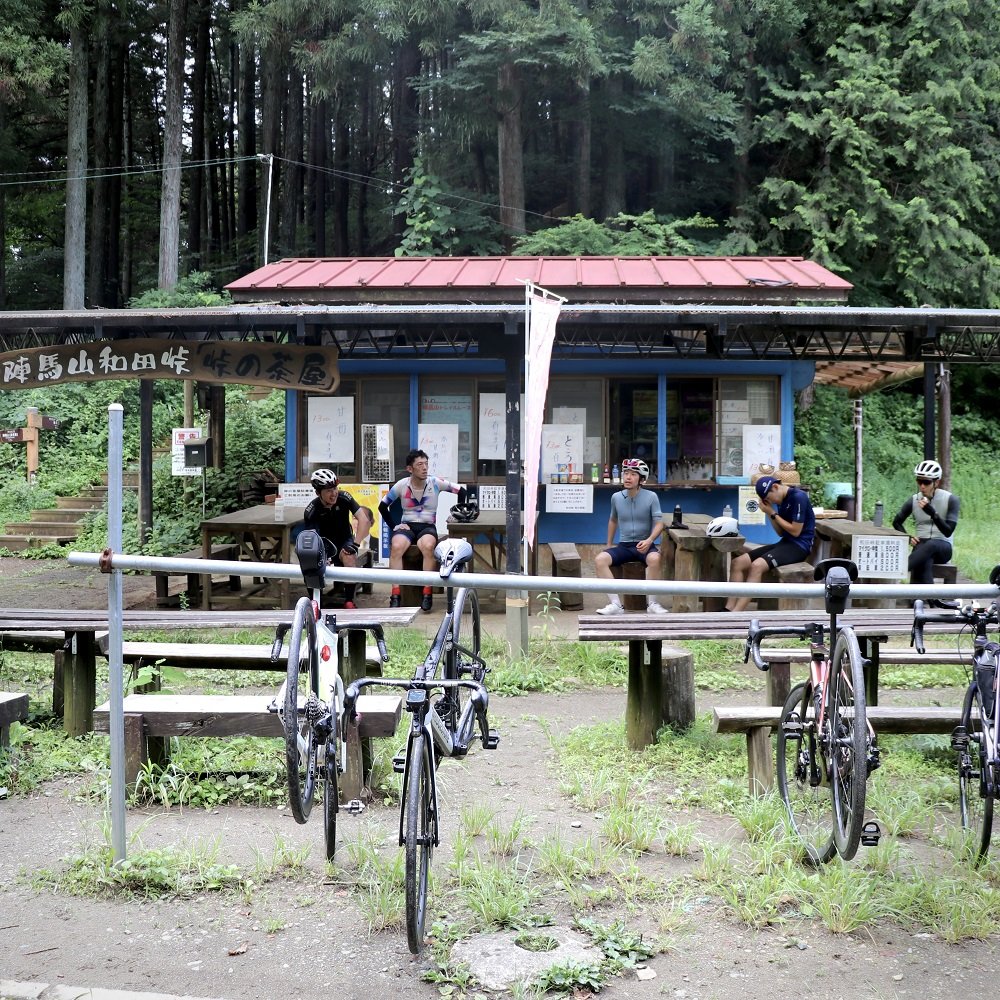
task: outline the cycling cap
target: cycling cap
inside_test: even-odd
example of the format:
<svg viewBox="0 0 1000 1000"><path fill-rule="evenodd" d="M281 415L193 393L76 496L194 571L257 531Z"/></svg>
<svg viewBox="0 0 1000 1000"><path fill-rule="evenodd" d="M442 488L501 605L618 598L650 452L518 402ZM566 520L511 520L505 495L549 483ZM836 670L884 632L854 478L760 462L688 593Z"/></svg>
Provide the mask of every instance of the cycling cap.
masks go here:
<svg viewBox="0 0 1000 1000"><path fill-rule="evenodd" d="M622 471L632 471L638 473L641 481L647 479L649 475L649 466L641 459L632 458L624 461L622 465Z"/></svg>
<svg viewBox="0 0 1000 1000"><path fill-rule="evenodd" d="M339 480L336 474L332 470L326 469L319 469L312 474L311 479L311 483L318 493L324 489L339 486Z"/></svg>
<svg viewBox="0 0 1000 1000"><path fill-rule="evenodd" d="M762 476L755 484L755 489L759 498L764 499L766 495L773 485L779 482L777 478L769 476Z"/></svg>
<svg viewBox="0 0 1000 1000"><path fill-rule="evenodd" d="M942 469L939 463L933 460L925 460L916 465L914 472L915 476L919 478L940 479L942 475Z"/></svg>
<svg viewBox="0 0 1000 1000"><path fill-rule="evenodd" d="M735 517L727 516L719 516L710 521L706 528L706 534L709 536L737 536L739 533L738 523Z"/></svg>
<svg viewBox="0 0 1000 1000"><path fill-rule="evenodd" d="M475 521L479 515L479 504L475 501L470 501L464 504L457 504L453 505L450 511L449 516L457 522L468 522Z"/></svg>

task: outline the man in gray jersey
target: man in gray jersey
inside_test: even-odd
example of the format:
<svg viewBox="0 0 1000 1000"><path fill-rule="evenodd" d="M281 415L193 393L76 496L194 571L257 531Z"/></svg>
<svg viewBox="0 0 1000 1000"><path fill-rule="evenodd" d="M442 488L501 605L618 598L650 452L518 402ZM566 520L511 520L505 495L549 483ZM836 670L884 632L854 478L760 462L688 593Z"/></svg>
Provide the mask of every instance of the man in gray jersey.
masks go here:
<svg viewBox="0 0 1000 1000"><path fill-rule="evenodd" d="M915 523L916 536L910 536L911 553L908 562L911 584L933 584L933 564L949 562L952 554L951 538L957 526L960 503L959 498L939 486L943 468L934 460L923 460L913 469L919 491L904 502L892 523L895 530L902 531L904 523L912 516ZM928 601L933 606L955 609L960 605L954 601Z"/></svg>
<svg viewBox="0 0 1000 1000"><path fill-rule="evenodd" d="M648 466L640 459L627 459L621 467L625 489L612 494L610 518L608 524L608 548L599 553L595 560L595 573L599 577L613 580L612 567L636 561L645 563L647 580L659 580L660 554L654 543L663 530L660 505L656 493L640 488L649 476ZM624 612L623 604L618 594L610 593L610 604L598 610L601 615L618 615ZM662 615L667 611L652 596L647 601L647 612ZM618 545L612 544L617 530L620 536Z"/></svg>

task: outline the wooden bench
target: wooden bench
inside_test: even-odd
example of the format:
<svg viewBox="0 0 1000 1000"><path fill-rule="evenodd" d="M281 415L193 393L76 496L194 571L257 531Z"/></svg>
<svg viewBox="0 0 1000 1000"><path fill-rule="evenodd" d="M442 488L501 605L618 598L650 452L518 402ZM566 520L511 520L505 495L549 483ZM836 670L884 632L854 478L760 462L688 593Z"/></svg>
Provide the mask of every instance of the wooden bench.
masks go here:
<svg viewBox="0 0 1000 1000"><path fill-rule="evenodd" d="M7 748L9 744L10 727L13 722L22 722L28 720L29 710L29 700L27 694L0 692L0 749Z"/></svg>
<svg viewBox="0 0 1000 1000"><path fill-rule="evenodd" d="M770 569L763 578L763 582L783 584L802 583L815 583L814 566L805 560ZM758 610L788 610L811 609L822 610L822 600L818 599L783 597L778 598L758 598L756 602Z"/></svg>
<svg viewBox="0 0 1000 1000"><path fill-rule="evenodd" d="M641 581L646 579L646 568L643 563L637 561L611 567L613 578L634 581ZM631 612L645 612L647 600L644 594L623 594L622 599L624 610Z"/></svg>
<svg viewBox="0 0 1000 1000"><path fill-rule="evenodd" d="M150 740L177 737L228 737L233 736L282 737L283 733L277 713L269 710L271 695L192 695L134 694L123 698L125 779L130 784L135 782L143 767L151 757ZM395 695L365 695L358 698L359 727L356 733L361 740L394 735L402 712L402 698ZM95 731L110 731L110 704L106 702L94 711ZM156 761L161 755L154 749L151 756Z"/></svg>
<svg viewBox="0 0 1000 1000"><path fill-rule="evenodd" d="M157 607L176 607L180 605L180 595L169 595L169 580L171 576L187 576L186 600L189 607L198 607L201 603L202 577L208 577L208 587L212 586L212 571L190 572L171 570L154 570L151 575L155 578ZM239 559L240 546L236 543L219 543L211 545L211 559L234 561ZM203 559L203 551L200 547L173 556L180 559ZM228 575L228 589L232 591L241 591L241 578L236 575Z"/></svg>
<svg viewBox="0 0 1000 1000"><path fill-rule="evenodd" d="M713 708L713 731L717 733L746 733L748 763L748 785L752 795L762 795L772 787L774 779L774 764L769 733L779 724L781 709L773 706L730 706ZM961 707L872 706L867 709L867 717L877 733L907 734L924 733L950 733L960 723Z"/></svg>
<svg viewBox="0 0 1000 1000"><path fill-rule="evenodd" d="M957 568L954 564L949 563L945 564L933 564L933 581L941 580L944 584L957 584Z"/></svg>
<svg viewBox="0 0 1000 1000"><path fill-rule="evenodd" d="M551 560L551 577L571 577L579 579L581 575L581 557L576 545L572 543L547 542ZM583 607L583 597L582 593L570 591L559 591L560 610L578 610Z"/></svg>

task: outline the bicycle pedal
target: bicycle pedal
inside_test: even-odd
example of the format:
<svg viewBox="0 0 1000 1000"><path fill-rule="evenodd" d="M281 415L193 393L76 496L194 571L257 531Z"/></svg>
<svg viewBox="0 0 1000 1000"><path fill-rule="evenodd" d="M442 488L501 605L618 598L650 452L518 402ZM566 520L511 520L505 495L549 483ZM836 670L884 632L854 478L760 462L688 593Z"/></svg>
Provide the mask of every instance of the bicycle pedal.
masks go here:
<svg viewBox="0 0 1000 1000"><path fill-rule="evenodd" d="M365 811L366 807L365 803L358 799L353 799L344 804L343 808L349 815L359 815Z"/></svg>
<svg viewBox="0 0 1000 1000"><path fill-rule="evenodd" d="M968 733L964 726L958 726L953 731L951 735L951 749L962 752L967 751L969 744L969 738Z"/></svg>
<svg viewBox="0 0 1000 1000"><path fill-rule="evenodd" d="M789 735L795 736L800 735L804 732L804 727L797 714L792 714L782 725L782 731L786 736Z"/></svg>
<svg viewBox="0 0 1000 1000"><path fill-rule="evenodd" d="M491 728L489 731L488 737L483 743L483 748L486 750L491 750L496 749L500 741L500 737L497 731Z"/></svg>
<svg viewBox="0 0 1000 1000"><path fill-rule="evenodd" d="M406 757L405 749L400 751L392 758L392 765L394 773L404 773L405 769Z"/></svg>
<svg viewBox="0 0 1000 1000"><path fill-rule="evenodd" d="M875 847L878 845L881 835L880 827L876 821L868 821L862 828L860 842L862 846L869 847Z"/></svg>

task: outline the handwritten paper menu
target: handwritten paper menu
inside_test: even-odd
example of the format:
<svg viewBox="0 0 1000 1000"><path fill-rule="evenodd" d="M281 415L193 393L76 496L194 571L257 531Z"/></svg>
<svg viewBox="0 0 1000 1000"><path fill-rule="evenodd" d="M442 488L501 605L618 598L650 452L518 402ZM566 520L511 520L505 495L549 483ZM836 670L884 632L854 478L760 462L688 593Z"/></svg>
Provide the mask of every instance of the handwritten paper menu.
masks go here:
<svg viewBox="0 0 1000 1000"><path fill-rule="evenodd" d="M583 473L583 455L584 429L582 425L570 425L548 424L542 426L542 444L541 473L543 481L548 481L552 475L563 473Z"/></svg>
<svg viewBox="0 0 1000 1000"><path fill-rule="evenodd" d="M418 424L418 447L428 454L429 462L429 474L455 482L458 478L458 458L459 428L457 424L422 423Z"/></svg>
<svg viewBox="0 0 1000 1000"><path fill-rule="evenodd" d="M777 469L780 461L781 433L781 425L750 425L743 427L743 461L742 474L748 476L759 473L761 465L768 464Z"/></svg>
<svg viewBox="0 0 1000 1000"><path fill-rule="evenodd" d="M308 459L311 464L330 463L351 463L355 461L354 444L355 438L354 397L326 397L312 396L308 398L307 419L307 433Z"/></svg>

